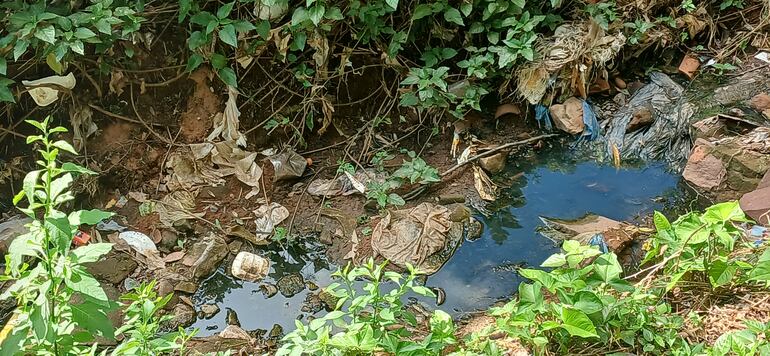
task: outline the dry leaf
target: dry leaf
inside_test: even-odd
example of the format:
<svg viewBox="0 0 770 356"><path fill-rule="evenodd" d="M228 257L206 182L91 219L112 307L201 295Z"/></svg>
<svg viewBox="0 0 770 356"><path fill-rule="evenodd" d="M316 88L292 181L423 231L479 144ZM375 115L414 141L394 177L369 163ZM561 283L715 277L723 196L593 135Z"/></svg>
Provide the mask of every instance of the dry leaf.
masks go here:
<svg viewBox="0 0 770 356"><path fill-rule="evenodd" d="M73 128L73 145L76 150L80 151L85 147L85 143L89 136L95 133L98 129L97 125L92 120L92 111L90 107L86 105L73 105L70 109L70 121Z"/></svg>
<svg viewBox="0 0 770 356"><path fill-rule="evenodd" d="M124 89L128 82L124 75L122 71L117 71L115 70L111 72L111 77L109 85L110 92L115 94L119 96L123 93L123 89Z"/></svg>
<svg viewBox="0 0 770 356"><path fill-rule="evenodd" d="M185 255L186 254L182 251L177 251L169 254L164 257L163 260L166 263L170 263L178 261L182 259Z"/></svg>
<svg viewBox="0 0 770 356"><path fill-rule="evenodd" d="M344 173L350 181L353 187L362 194L365 194L366 189L365 185L356 179L353 175L346 171L344 171Z"/></svg>
<svg viewBox="0 0 770 356"><path fill-rule="evenodd" d="M484 200L488 201L492 201L496 200L495 194L496 187L495 185L483 170L479 167L474 165L473 169L474 171L474 185L480 197Z"/></svg>

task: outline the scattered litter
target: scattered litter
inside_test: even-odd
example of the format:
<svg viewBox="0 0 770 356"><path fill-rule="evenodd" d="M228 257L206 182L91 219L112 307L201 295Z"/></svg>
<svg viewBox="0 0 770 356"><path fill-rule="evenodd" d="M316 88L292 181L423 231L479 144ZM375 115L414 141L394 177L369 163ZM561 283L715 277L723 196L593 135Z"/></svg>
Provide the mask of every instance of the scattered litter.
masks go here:
<svg viewBox="0 0 770 356"><path fill-rule="evenodd" d="M582 137L586 138L590 141L596 140L599 136L600 127L597 120L596 115L588 102L582 99L582 116L584 127Z"/></svg>
<svg viewBox="0 0 770 356"><path fill-rule="evenodd" d="M764 62L770 64L770 53L766 52L763 51L756 54L754 57L755 58Z"/></svg>
<svg viewBox="0 0 770 356"><path fill-rule="evenodd" d="M539 127L544 127L548 131L552 131L552 120L550 116L550 112L548 108L540 103L535 106L535 117Z"/></svg>
<svg viewBox="0 0 770 356"><path fill-rule="evenodd" d="M89 234L83 231L79 230L74 234L72 242L73 241L74 246L83 246L88 244L91 238Z"/></svg>
<svg viewBox="0 0 770 356"><path fill-rule="evenodd" d="M235 236L243 239L255 245L260 246L264 246L269 244L269 241L267 239L268 235L260 235L259 237L241 225L237 225L230 227L227 231L227 235L231 236Z"/></svg>
<svg viewBox="0 0 770 356"><path fill-rule="evenodd" d="M135 279L131 277L127 277L123 282L124 289L127 291L131 291L139 287L140 283Z"/></svg>
<svg viewBox="0 0 770 356"><path fill-rule="evenodd" d="M95 133L98 129L97 125L92 120L92 111L90 107L86 105L74 105L70 107L70 122L73 128L73 145L76 151L80 151L85 147L85 143L89 136Z"/></svg>
<svg viewBox="0 0 770 356"><path fill-rule="evenodd" d="M52 76L30 81L22 81L22 83L28 90L28 92L38 106L44 107L50 105L58 99L59 95L59 89L54 89L58 87L70 90L74 88L76 84L76 80L73 74L70 73L66 76Z"/></svg>
<svg viewBox="0 0 770 356"><path fill-rule="evenodd" d="M140 192L129 192L127 195L132 199L140 203L144 203L144 202L148 201L148 197L146 193Z"/></svg>
<svg viewBox="0 0 770 356"><path fill-rule="evenodd" d="M485 172L478 166L473 166L474 176L474 185L479 195L483 200L490 201L496 201L496 186L491 180Z"/></svg>
<svg viewBox="0 0 770 356"><path fill-rule="evenodd" d="M210 276L219 267L220 263L229 253L227 245L223 238L212 233L205 235L190 247L181 261L182 264L192 269L192 277L198 279Z"/></svg>
<svg viewBox="0 0 770 356"><path fill-rule="evenodd" d="M543 56L530 62L516 73L516 88L520 95L534 105L539 104L549 89L555 92L570 93L584 98L587 92L586 83L595 71L604 69L605 64L611 62L626 42L625 36L620 32L612 34L606 34L594 21L588 21L581 23L565 23L555 29L552 37L539 39L535 45L537 54L542 52ZM576 89L577 93L572 92Z"/></svg>
<svg viewBox="0 0 770 356"><path fill-rule="evenodd" d="M155 212L158 213L160 222L167 227L173 227L175 223L182 220L199 218L203 217L206 213L195 213L191 212L195 209L195 194L188 191L175 191L168 194L159 202L155 206Z"/></svg>
<svg viewBox="0 0 770 356"><path fill-rule="evenodd" d="M413 208L398 210L387 213L373 229L371 243L375 256L380 255L391 262L401 267L405 267L407 263L420 267L427 257L443 249L446 243L447 234L450 228L451 222L449 218L450 212L446 207L434 205L430 203L423 203Z"/></svg>
<svg viewBox="0 0 770 356"><path fill-rule="evenodd" d="M500 173L505 167L506 161L508 156L507 152L501 152L490 156L484 157L479 159L479 164L483 169L492 174Z"/></svg>
<svg viewBox="0 0 770 356"><path fill-rule="evenodd" d="M273 233L274 227L290 216L288 209L278 203L274 202L269 205L263 205L253 212L257 216L255 221L257 233L256 231L257 238L258 237L266 238Z"/></svg>
<svg viewBox="0 0 770 356"><path fill-rule="evenodd" d="M305 170L307 165L307 160L298 154L293 149L288 148L284 152L268 157L273 166L275 172L273 180L275 181L291 179L301 177Z"/></svg>
<svg viewBox="0 0 770 356"><path fill-rule="evenodd" d="M119 209L123 208L128 202L128 200L125 196L121 195L118 199L115 204L115 207Z"/></svg>
<svg viewBox="0 0 770 356"><path fill-rule="evenodd" d="M315 196L345 196L361 192L356 188L353 182L349 179L347 175L342 174L335 179L318 179L311 182L308 186L307 190L308 194ZM376 173L372 170L367 170L365 171L356 171L356 173L352 175L357 182L364 186L368 185L370 181L383 182L385 179L382 173Z"/></svg>
<svg viewBox="0 0 770 356"><path fill-rule="evenodd" d="M256 162L257 153L246 151L238 147L236 141L225 141L214 143L209 142L190 145L193 157L189 157L182 150L170 158L166 166L172 169L173 173L169 179L169 190L176 190L178 186L187 189L200 184L219 185L224 184L223 177L234 175L239 180L253 189L244 197L247 199L259 193L260 185L259 181L262 176L262 170Z"/></svg>
<svg viewBox="0 0 770 356"><path fill-rule="evenodd" d="M694 79L696 73L697 73L700 66L700 62L698 58L694 55L688 53L682 60L678 68L679 72L687 76L690 80Z"/></svg>
<svg viewBox="0 0 770 356"><path fill-rule="evenodd" d="M603 234L599 233L593 236L589 241L589 245L598 247L601 252L604 253L608 253L609 251L608 247L604 239L604 238Z"/></svg>
<svg viewBox="0 0 770 356"><path fill-rule="evenodd" d="M118 238L124 241L131 247L142 255L146 257L153 255L158 253L157 247L153 242L147 235L140 232L134 231L124 231L119 234Z"/></svg>
<svg viewBox="0 0 770 356"><path fill-rule="evenodd" d="M244 251L240 251L236 256L232 264L231 271L234 277L251 282L256 282L266 277L270 269L270 261L258 255Z"/></svg>
<svg viewBox="0 0 770 356"><path fill-rule="evenodd" d="M666 161L675 170L680 170L690 151L691 143L689 135L690 129L690 120L696 107L683 96L684 88L663 73L655 72L650 75L651 82L635 92L626 105L620 108L609 121L609 125L605 131L607 155L613 157L613 145L618 151L619 158L627 158L640 159L648 161ZM628 127L635 114L641 109L646 107L651 111L653 122L647 129L626 133Z"/></svg>
<svg viewBox="0 0 770 356"><path fill-rule="evenodd" d="M364 194L366 193L366 189L365 185L360 182L351 174L347 171L344 171L344 174L348 179L352 185L354 189L356 189L359 193Z"/></svg>
<svg viewBox="0 0 770 356"><path fill-rule="evenodd" d="M238 109L237 100L238 92L236 88L228 85L228 99L225 105L224 112L215 115L213 120L214 122L212 131L207 138L207 140L212 142L221 136L222 139L226 142L235 142L236 146L245 147L246 145L246 138L239 130L239 122L240 112Z"/></svg>
<svg viewBox="0 0 770 356"><path fill-rule="evenodd" d="M104 220L97 223L96 228L98 230L108 232L122 232L126 230L126 228L115 221L113 220Z"/></svg>

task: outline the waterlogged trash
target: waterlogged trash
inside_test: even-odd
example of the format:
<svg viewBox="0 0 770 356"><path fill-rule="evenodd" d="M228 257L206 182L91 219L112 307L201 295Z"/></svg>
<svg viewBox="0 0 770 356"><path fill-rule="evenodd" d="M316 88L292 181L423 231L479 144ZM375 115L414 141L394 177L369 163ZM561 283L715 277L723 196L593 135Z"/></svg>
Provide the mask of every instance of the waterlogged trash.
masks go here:
<svg viewBox="0 0 770 356"><path fill-rule="evenodd" d="M275 202L274 202L269 205L263 205L254 211L256 218L255 222L257 233L256 232L257 238L266 238L271 234L276 226L290 216L289 212L287 208Z"/></svg>
<svg viewBox="0 0 770 356"><path fill-rule="evenodd" d="M71 90L76 86L76 79L72 73L70 73L66 76L52 76L30 81L22 81L22 83L28 90L28 92L38 106L44 107L50 105L58 99L60 90L56 88L58 87Z"/></svg>
<svg viewBox="0 0 770 356"><path fill-rule="evenodd" d="M497 187L491 180L487 174L478 166L473 166L474 185L479 195L483 200L490 201L496 201L496 191Z"/></svg>
<svg viewBox="0 0 770 356"><path fill-rule="evenodd" d="M195 194L188 191L181 190L172 192L165 196L159 203L155 205L155 212L157 212L161 223L168 227L172 227L179 221L189 219L195 219L203 217L205 214L204 212L196 213L191 212L195 209Z"/></svg>
<svg viewBox="0 0 770 356"><path fill-rule="evenodd" d="M153 242L152 239L145 234L135 231L124 231L119 234L117 238L124 241L132 248L138 252L142 255L146 257L153 255L157 255L158 251L156 246Z"/></svg>
<svg viewBox="0 0 770 356"><path fill-rule="evenodd" d="M275 170L274 181L284 180L301 177L307 166L307 160L291 149L287 149L283 153L268 157Z"/></svg>
<svg viewBox="0 0 770 356"><path fill-rule="evenodd" d="M256 282L266 277L270 268L270 261L260 256L245 251L241 251L236 256L232 264L231 271L234 277L251 282Z"/></svg>
<svg viewBox="0 0 770 356"><path fill-rule="evenodd" d="M599 233L600 234L595 234L589 241L589 245L598 247L601 252L604 253L608 253L609 251L608 247L604 239L604 238L603 234Z"/></svg>
<svg viewBox="0 0 770 356"><path fill-rule="evenodd" d="M360 170L351 175L355 183L345 174L341 174L335 179L318 179L311 182L308 186L307 190L308 194L316 196L345 196L361 192L359 188L367 186L370 181L380 182L384 182L385 178L382 173L376 173L372 170L361 171Z"/></svg>
<svg viewBox="0 0 770 356"><path fill-rule="evenodd" d="M505 104L503 104L498 106L495 113L495 119L498 119L504 116L511 115L517 116L521 114L521 111L517 105L509 103Z"/></svg>
<svg viewBox="0 0 770 356"><path fill-rule="evenodd" d="M445 207L427 203L423 203L413 208L398 210L387 213L374 228L372 234L371 245L375 255L380 255L391 262L401 267L405 267L407 263L420 267L430 255L440 251L445 247L448 233L450 229L451 221L449 217L450 211Z"/></svg>
<svg viewBox="0 0 770 356"><path fill-rule="evenodd" d="M592 141L598 138L600 129L596 116L596 115L590 105L585 100L581 100L582 102L582 115L584 126L582 137L588 139L586 140Z"/></svg>
<svg viewBox="0 0 770 356"><path fill-rule="evenodd" d="M112 232L122 232L126 230L126 228L115 221L113 220L107 220L105 221L100 221L96 226L97 230L101 231Z"/></svg>
<svg viewBox="0 0 770 356"><path fill-rule="evenodd" d="M552 131L552 120L550 114L550 112L548 108L541 104L537 104L535 107L535 117L539 127L544 127L548 131Z"/></svg>
<svg viewBox="0 0 770 356"><path fill-rule="evenodd" d="M238 109L237 101L238 92L236 88L228 85L228 99L226 103L224 111L214 116L214 126L212 131L207 138L208 141L213 141L220 137L227 142L235 142L237 146L246 147L246 138L239 130L239 122L240 112Z"/></svg>

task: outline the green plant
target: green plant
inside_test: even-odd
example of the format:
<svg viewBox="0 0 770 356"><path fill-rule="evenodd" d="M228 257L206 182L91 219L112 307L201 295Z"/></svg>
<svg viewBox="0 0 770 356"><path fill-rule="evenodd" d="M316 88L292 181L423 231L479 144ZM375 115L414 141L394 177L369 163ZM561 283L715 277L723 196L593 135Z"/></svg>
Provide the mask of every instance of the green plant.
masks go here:
<svg viewBox="0 0 770 356"><path fill-rule="evenodd" d="M408 273L405 277L395 272L385 270L386 263L376 265L371 258L364 266L352 268L350 264L333 274L337 282L331 284L325 291L337 299L335 310L320 318L312 320L307 324L297 321L297 329L290 333L283 339L284 343L276 355L298 355L302 354L317 355L368 354L382 352L401 355L438 355L448 346L456 343L454 336L454 325L450 316L442 311L436 310L430 318L428 335L420 338L413 334L410 330L418 325L415 316L402 302L407 293L415 293L425 296L434 295L428 288L416 284L415 279L420 273L411 266L408 266ZM356 284L363 279L363 293L359 293ZM389 290L386 286L394 287Z"/></svg>
<svg viewBox="0 0 770 356"><path fill-rule="evenodd" d="M631 44L638 44L643 38L646 32L656 26L654 23L637 19L633 22L626 23L624 26L633 30L633 32L628 38L628 42Z"/></svg>
<svg viewBox="0 0 770 356"><path fill-rule="evenodd" d="M669 280L665 287L666 291L671 290L686 274L693 278L700 276L715 288L732 283L737 274L752 266L747 263L730 257L741 231L733 223L748 221L737 202L725 202L710 207L702 214L691 212L680 217L671 224L659 211L654 214L654 221L657 232L646 244L647 252L642 264L654 261L660 261L654 266L660 269Z"/></svg>
<svg viewBox="0 0 770 356"><path fill-rule="evenodd" d="M717 355L725 355L729 354L744 355L766 355L770 354L770 343L767 342L770 335L770 324L761 322L754 320L745 320L743 321L747 328L746 329L729 332L722 335L718 338L710 350L710 354Z"/></svg>
<svg viewBox="0 0 770 356"><path fill-rule="evenodd" d="M76 164L67 162L59 164L58 160L63 153L77 154L70 144L61 140L54 140L53 135L67 131L61 127L49 127L49 117L41 122L27 121L40 131L41 135L28 136L27 143L38 143L41 160L37 161L39 169L29 172L23 180L23 188L13 199L14 204L33 221L27 225L29 232L18 237L10 244L6 260L5 280L15 280L14 284L0 298L5 299L12 295L18 301L17 322L12 333L0 347L9 353L64 354L87 352L95 336L114 338L113 328L106 313L115 307L115 303L110 301L97 280L88 273L83 264L96 261L110 250L113 245L106 243L94 243L74 249L70 247L73 236L82 225L93 225L113 214L97 210L79 210L68 214L58 209L75 197L68 191L75 174L96 174ZM23 199L27 201L26 208L18 205Z"/></svg>
<svg viewBox="0 0 770 356"><path fill-rule="evenodd" d="M719 6L720 10L724 10L733 7L740 9L743 9L745 5L743 0L722 0Z"/></svg>
<svg viewBox="0 0 770 356"><path fill-rule="evenodd" d="M615 0L609 1L604 1L586 5L585 12L601 27L605 30L609 30L609 25L613 22L618 18Z"/></svg>
<svg viewBox="0 0 770 356"><path fill-rule="evenodd" d="M400 168L394 172L393 171L392 177L407 181L411 184L419 183L420 184L428 184L438 182L440 181L440 177L438 171L433 167L429 165L413 151L406 151L407 154L410 160L404 160Z"/></svg>
<svg viewBox="0 0 770 356"><path fill-rule="evenodd" d="M367 183L366 192L367 199L376 201L380 209L384 209L387 205L397 206L401 206L405 204L404 198L392 192L407 183L424 185L439 182L440 178L438 171L433 167L429 165L413 151L409 151L401 150L407 154L410 160L404 160L399 168L383 181L372 180ZM380 159L393 157L388 154L384 154Z"/></svg>
<svg viewBox="0 0 770 356"><path fill-rule="evenodd" d="M12 48L12 51L0 51L0 76L7 74L7 59L18 60L31 51L36 57L44 60L54 72L61 74L75 55L84 56L86 52L86 44L93 45L96 53L106 53L117 41L128 40L139 30L144 19L138 16L134 8L126 6L118 6L111 0L96 0L81 10L76 8L65 10L58 5L47 2L36 2L31 4L23 1L4 2L1 6L12 13L0 15L4 28L0 31L0 35L6 34L0 38L0 48ZM9 86L13 81L4 77L0 78L0 101L15 102ZM132 46L124 46L124 53L128 58L133 56Z"/></svg>
<svg viewBox="0 0 770 356"><path fill-rule="evenodd" d="M112 350L112 355L154 355L167 354L176 351L180 355L184 355L184 344L197 333L197 328L188 334L181 326L178 331L159 336L162 323L174 317L169 315L158 318L157 315L170 300L173 295L169 294L163 297L159 297L154 290L155 281L141 285L132 292L125 295L121 298L131 303L125 310L124 324L115 333L125 335L126 339Z"/></svg>
<svg viewBox="0 0 770 356"><path fill-rule="evenodd" d="M412 68L406 78L400 84L409 86L416 85L415 91L410 91L402 94L400 106L414 106L420 109L449 108L452 103L456 100L456 95L448 91L448 87L446 81L449 67L443 67L436 68L423 67L419 68Z"/></svg>
<svg viewBox="0 0 770 356"><path fill-rule="evenodd" d="M716 75L721 76L727 71L734 71L738 69L738 67L730 63L715 63L711 66L716 70Z"/></svg>

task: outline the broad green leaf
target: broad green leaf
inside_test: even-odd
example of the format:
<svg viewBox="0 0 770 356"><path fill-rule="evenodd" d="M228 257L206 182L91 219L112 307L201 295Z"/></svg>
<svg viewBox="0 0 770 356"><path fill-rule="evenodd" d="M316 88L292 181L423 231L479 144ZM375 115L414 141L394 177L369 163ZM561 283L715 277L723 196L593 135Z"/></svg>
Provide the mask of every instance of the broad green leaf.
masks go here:
<svg viewBox="0 0 770 356"><path fill-rule="evenodd" d="M28 201L31 203L34 202L34 194L39 177L42 172L41 170L35 170L28 172L23 181L23 191L24 191Z"/></svg>
<svg viewBox="0 0 770 356"><path fill-rule="evenodd" d="M97 37L96 33L95 33L89 29L84 27L79 27L74 33L75 38L80 39L89 39Z"/></svg>
<svg viewBox="0 0 770 356"><path fill-rule="evenodd" d="M467 17L471 14L473 7L472 3L467 2L463 2L460 7L460 10L465 17Z"/></svg>
<svg viewBox="0 0 770 356"><path fill-rule="evenodd" d="M91 210L82 210L73 212L69 214L68 219L69 223L74 226L87 225L95 225L103 220L108 218L114 215L114 213L102 211L97 209L93 209Z"/></svg>
<svg viewBox="0 0 770 356"><path fill-rule="evenodd" d="M653 216L653 220L656 230L660 232L660 231L669 230L671 229L671 225L667 218L660 212L659 211L655 211Z"/></svg>
<svg viewBox="0 0 770 356"><path fill-rule="evenodd" d="M93 243L85 246L79 247L71 251L72 255L76 258L78 263L84 263L95 262L99 260L103 255L109 252L112 248L112 243Z"/></svg>
<svg viewBox="0 0 770 356"><path fill-rule="evenodd" d="M185 71L187 72L191 72L198 68L204 61L204 58L199 54L193 54L188 58L188 62Z"/></svg>
<svg viewBox="0 0 770 356"><path fill-rule="evenodd" d="M392 8L392 9L396 10L398 5L399 0L386 0L386 4Z"/></svg>
<svg viewBox="0 0 770 356"><path fill-rule="evenodd" d="M592 314L599 311L603 309L604 305L602 301L595 293L588 291L580 291L573 297L574 303L574 307L579 310L586 314Z"/></svg>
<svg viewBox="0 0 770 356"><path fill-rule="evenodd" d="M3 79L1 77L0 79L0 102L6 102L15 103L15 99L13 95L13 94L8 86L9 83L3 83Z"/></svg>
<svg viewBox="0 0 770 356"><path fill-rule="evenodd" d="M322 4L317 4L312 7L308 9L308 16L311 21L315 25L317 26L321 21L325 12L325 8Z"/></svg>
<svg viewBox="0 0 770 356"><path fill-rule="evenodd" d="M694 214L688 214L685 218L677 221L674 228L678 240L684 243L685 241L690 245L700 244L706 241L710 237L710 232L703 221L702 222L698 216Z"/></svg>
<svg viewBox="0 0 770 356"><path fill-rule="evenodd" d="M75 40L69 44L70 49L74 52L81 55L84 55L84 46L83 42L79 40Z"/></svg>
<svg viewBox="0 0 770 356"><path fill-rule="evenodd" d="M721 260L716 260L711 264L708 272L711 283L714 287L725 285L731 282L736 273L738 269L735 264L726 262Z"/></svg>
<svg viewBox="0 0 770 356"><path fill-rule="evenodd" d="M601 279L603 282L607 283L613 280L618 279L623 271L617 259L617 256L613 253L607 253L609 254L604 254L597 258L594 264L595 268L594 269L596 273Z"/></svg>
<svg viewBox="0 0 770 356"><path fill-rule="evenodd" d="M571 335L586 338L590 338L597 337L595 326L585 313L579 310L568 307L562 307L561 318L562 323L561 327L567 331Z"/></svg>
<svg viewBox="0 0 770 356"><path fill-rule="evenodd" d="M5 335L4 339L0 343L0 356L11 356L21 354L25 354L20 350L29 336L29 331L28 324L23 322L19 321L15 326L11 327L8 335ZM18 317L15 319L11 319L9 323L18 321Z"/></svg>
<svg viewBox="0 0 770 356"><path fill-rule="evenodd" d="M227 67L221 69L217 72L221 80L226 84L235 88L237 87L237 80L235 72L231 68Z"/></svg>
<svg viewBox="0 0 770 356"><path fill-rule="evenodd" d="M525 278L529 279L536 282L540 283L550 291L553 291L555 286L557 282L555 278L545 271L532 269L519 269L518 274Z"/></svg>
<svg viewBox="0 0 770 356"><path fill-rule="evenodd" d="M250 22L244 20L240 20L235 22L234 21L233 25L236 31L240 33L246 33L255 29L257 28Z"/></svg>
<svg viewBox="0 0 770 356"><path fill-rule="evenodd" d="M71 304L72 320L80 327L87 330L96 335L110 339L114 339L114 327L107 315L111 308L107 308L99 303L90 300L90 298L85 298L84 302L79 304Z"/></svg>
<svg viewBox="0 0 770 356"><path fill-rule="evenodd" d="M511 1L517 8L522 9L524 8L526 4L526 0L511 0Z"/></svg>
<svg viewBox="0 0 770 356"><path fill-rule="evenodd" d="M557 253L552 255L545 260L541 265L541 267L556 268L564 266L566 263L566 255L561 253Z"/></svg>
<svg viewBox="0 0 770 356"><path fill-rule="evenodd" d="M266 20L263 20L257 24L256 29L257 34L263 39L266 40L268 39L270 31L270 22Z"/></svg>
<svg viewBox="0 0 770 356"><path fill-rule="evenodd" d="M539 308L543 302L543 297L541 289L543 285L538 282L531 283L520 283L518 289L519 295L519 299L520 303L526 303L531 305L535 308Z"/></svg>
<svg viewBox="0 0 770 356"><path fill-rule="evenodd" d="M0 57L0 75L7 75L7 62L5 58L4 57Z"/></svg>
<svg viewBox="0 0 770 356"><path fill-rule="evenodd" d="M85 174L94 175L97 173L86 168L76 164L68 162L62 164L61 169L64 172L68 172Z"/></svg>
<svg viewBox="0 0 770 356"><path fill-rule="evenodd" d="M35 32L34 36L39 39L43 41L52 44L56 43L55 42L55 36L56 32L52 24L42 28L38 28Z"/></svg>
<svg viewBox="0 0 770 356"><path fill-rule="evenodd" d="M755 267L750 271L749 276L750 280L765 281L770 281L770 249L766 249L760 257Z"/></svg>
<svg viewBox="0 0 770 356"><path fill-rule="evenodd" d="M223 26L220 30L218 34L220 39L227 44L233 47L237 48L238 44L237 41L237 37L235 27L231 24Z"/></svg>
<svg viewBox="0 0 770 356"><path fill-rule="evenodd" d="M746 217L739 204L737 201L731 201L722 203L716 204L706 209L706 211L703 215L703 220L710 223L714 223L732 221L747 221Z"/></svg>
<svg viewBox="0 0 770 356"><path fill-rule="evenodd" d="M433 7L429 4L419 4L415 9L412 15L412 20L418 20L422 18L430 15L433 14Z"/></svg>
<svg viewBox="0 0 770 356"><path fill-rule="evenodd" d="M23 256L38 256L43 254L39 241L40 241L39 234L28 232L17 237L11 242L8 248L8 256L11 263L9 267L14 272L18 272L19 268L23 262Z"/></svg>
<svg viewBox="0 0 770 356"><path fill-rule="evenodd" d="M74 291L94 299L101 302L107 302L109 299L97 280L84 271L73 270L72 277L71 279L65 279L65 284Z"/></svg>
<svg viewBox="0 0 770 356"><path fill-rule="evenodd" d="M460 26L464 26L464 23L460 11L455 8L451 7L447 8L443 15L444 19L449 22L454 23Z"/></svg>
<svg viewBox="0 0 770 356"><path fill-rule="evenodd" d="M215 22L213 23L218 23L218 19L212 14L205 11L203 11L198 13L191 17L190 22L198 25L203 27L207 27L210 23Z"/></svg>
<svg viewBox="0 0 770 356"><path fill-rule="evenodd" d="M26 40L18 39L20 40L17 40L14 46L13 55L14 61L18 61L21 56L27 51L29 44L30 43Z"/></svg>
<svg viewBox="0 0 770 356"><path fill-rule="evenodd" d="M52 181L50 187L51 199L54 200L61 194L66 191L74 179L70 173L66 173Z"/></svg>
<svg viewBox="0 0 770 356"><path fill-rule="evenodd" d="M230 14L235 4L235 2L231 2L220 7L217 11L217 16L219 19L223 19L227 18Z"/></svg>

